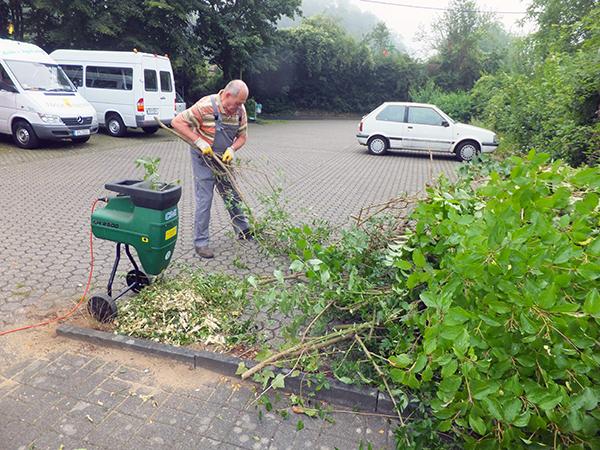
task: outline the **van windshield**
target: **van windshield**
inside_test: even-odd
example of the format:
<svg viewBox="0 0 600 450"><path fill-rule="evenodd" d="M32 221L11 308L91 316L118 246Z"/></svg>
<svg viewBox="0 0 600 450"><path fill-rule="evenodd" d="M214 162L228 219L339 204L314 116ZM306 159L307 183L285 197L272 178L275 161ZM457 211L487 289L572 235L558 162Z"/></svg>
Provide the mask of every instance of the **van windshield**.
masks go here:
<svg viewBox="0 0 600 450"><path fill-rule="evenodd" d="M64 72L58 65L26 61L7 60L5 61L24 90L37 91L70 92L76 91Z"/></svg>

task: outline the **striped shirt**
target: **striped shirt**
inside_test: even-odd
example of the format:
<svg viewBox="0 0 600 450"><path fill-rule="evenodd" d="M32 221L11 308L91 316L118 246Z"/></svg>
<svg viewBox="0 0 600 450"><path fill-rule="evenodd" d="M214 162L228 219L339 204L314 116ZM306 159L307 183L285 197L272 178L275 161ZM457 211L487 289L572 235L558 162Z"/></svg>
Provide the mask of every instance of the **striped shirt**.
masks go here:
<svg viewBox="0 0 600 450"><path fill-rule="evenodd" d="M215 119L213 107L211 101L211 96L205 96L189 108L181 113L183 119L197 135L212 145L214 141L215 133ZM236 137L247 135L247 114L243 104L237 114L229 116L224 110L221 104L220 94L224 91L220 91L216 96L216 102L223 124L230 125L239 126ZM241 111L241 119L239 113Z"/></svg>

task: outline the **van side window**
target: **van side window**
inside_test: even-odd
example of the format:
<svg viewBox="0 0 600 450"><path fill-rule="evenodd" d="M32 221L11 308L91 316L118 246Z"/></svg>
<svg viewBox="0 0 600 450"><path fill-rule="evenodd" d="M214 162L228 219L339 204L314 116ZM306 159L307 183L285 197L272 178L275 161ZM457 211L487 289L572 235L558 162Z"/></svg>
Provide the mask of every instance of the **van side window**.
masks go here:
<svg viewBox="0 0 600 450"><path fill-rule="evenodd" d="M10 91L14 91L16 89L14 84L10 78L8 74L2 65L0 65L0 90Z"/></svg>
<svg viewBox="0 0 600 450"><path fill-rule="evenodd" d="M158 91L158 84L156 72L155 70L144 69L144 81L145 91L152 91L150 92Z"/></svg>
<svg viewBox="0 0 600 450"><path fill-rule="evenodd" d="M123 90L132 90L133 70L132 68L109 67L87 66L86 69L86 87L93 88Z"/></svg>
<svg viewBox="0 0 600 450"><path fill-rule="evenodd" d="M73 65L61 65L61 67L67 75L73 84L77 87L83 86L83 66Z"/></svg>
<svg viewBox="0 0 600 450"><path fill-rule="evenodd" d="M171 76L170 72L164 71L160 71L160 81L161 91L164 92L172 92L172 83Z"/></svg>
<svg viewBox="0 0 600 450"><path fill-rule="evenodd" d="M397 105L388 105L376 116L376 120L396 122L404 122L405 112L405 106Z"/></svg>
<svg viewBox="0 0 600 450"><path fill-rule="evenodd" d="M430 108L426 107L410 107L408 117L408 123L441 126L444 119L434 110Z"/></svg>

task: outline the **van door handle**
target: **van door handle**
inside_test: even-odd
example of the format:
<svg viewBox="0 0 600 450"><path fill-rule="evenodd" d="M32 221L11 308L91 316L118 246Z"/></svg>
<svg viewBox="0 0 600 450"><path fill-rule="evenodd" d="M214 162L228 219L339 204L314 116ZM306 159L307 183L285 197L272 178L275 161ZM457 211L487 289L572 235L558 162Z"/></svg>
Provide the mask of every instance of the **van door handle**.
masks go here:
<svg viewBox="0 0 600 450"><path fill-rule="evenodd" d="M412 126L408 126L408 129L413 129L413 127Z"/></svg>
<svg viewBox="0 0 600 450"><path fill-rule="evenodd" d="M165 97L160 97L161 100L165 100L167 98Z"/></svg>

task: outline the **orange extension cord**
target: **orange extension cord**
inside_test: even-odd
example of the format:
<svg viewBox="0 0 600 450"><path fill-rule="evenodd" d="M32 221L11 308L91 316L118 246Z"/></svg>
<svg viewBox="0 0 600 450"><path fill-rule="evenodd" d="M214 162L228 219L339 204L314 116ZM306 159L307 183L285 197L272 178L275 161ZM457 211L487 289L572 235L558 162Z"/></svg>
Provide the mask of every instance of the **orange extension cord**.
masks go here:
<svg viewBox="0 0 600 450"><path fill-rule="evenodd" d="M89 239L90 251L90 270L86 287L82 296L78 303L66 314L63 316L35 324L0 332L0 337L11 333L39 327L63 320L71 316L84 302L90 286L93 274L94 261L93 248L93 235L90 227ZM96 199L92 205L91 213L93 213L98 202L106 199Z"/></svg>

